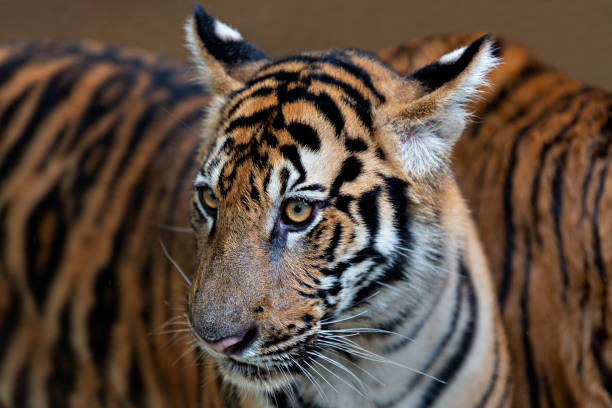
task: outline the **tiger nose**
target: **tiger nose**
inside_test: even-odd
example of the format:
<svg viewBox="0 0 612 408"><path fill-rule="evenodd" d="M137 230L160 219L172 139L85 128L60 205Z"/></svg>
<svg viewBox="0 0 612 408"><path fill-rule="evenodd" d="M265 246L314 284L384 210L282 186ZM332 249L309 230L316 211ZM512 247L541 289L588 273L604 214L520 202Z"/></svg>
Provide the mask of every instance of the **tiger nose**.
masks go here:
<svg viewBox="0 0 612 408"><path fill-rule="evenodd" d="M228 336L220 335L215 335L208 331L201 331L196 329L201 341L208 347L218 353L229 355L232 354L240 354L254 342L258 335L258 329L255 325L246 329L240 330Z"/></svg>

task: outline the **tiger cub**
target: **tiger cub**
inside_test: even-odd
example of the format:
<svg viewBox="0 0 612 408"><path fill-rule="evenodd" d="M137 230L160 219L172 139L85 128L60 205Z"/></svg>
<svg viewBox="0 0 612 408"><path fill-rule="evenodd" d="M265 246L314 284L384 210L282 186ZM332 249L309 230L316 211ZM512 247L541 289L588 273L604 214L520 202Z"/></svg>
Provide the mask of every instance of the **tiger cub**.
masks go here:
<svg viewBox="0 0 612 408"><path fill-rule="evenodd" d="M398 75L369 53L353 50L306 52L274 60L242 38L236 30L210 16L198 5L186 25L187 41L202 77L215 96L206 115L198 170L193 182L192 224L196 238L196 264L188 293L187 317L198 345L214 357L224 380L232 385L239 403L260 406L392 407L501 407L510 405L511 383L507 346L489 273L476 232L449 166L449 156L466 123L466 103L475 96L489 70L498 63L487 35L441 57L438 61L407 76Z"/></svg>

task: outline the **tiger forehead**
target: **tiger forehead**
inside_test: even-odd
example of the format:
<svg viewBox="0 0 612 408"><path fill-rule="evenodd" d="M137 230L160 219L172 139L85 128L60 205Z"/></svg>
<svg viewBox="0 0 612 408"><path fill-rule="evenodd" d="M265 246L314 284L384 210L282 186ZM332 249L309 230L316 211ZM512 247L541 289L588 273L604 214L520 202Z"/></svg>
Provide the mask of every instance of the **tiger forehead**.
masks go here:
<svg viewBox="0 0 612 408"><path fill-rule="evenodd" d="M217 185L220 196L225 198L232 190L237 194L246 194L256 198L267 192L266 188L271 179L281 178L281 195L288 188L298 187L302 182L331 184L338 166L351 156L364 154L368 151L383 158L374 135L373 110L386 100L378 87L389 69L369 57L344 51L319 55L303 54L272 62L260 68L241 88L228 95L225 105L220 108L216 129L219 138L214 153L205 160L200 173ZM289 185L281 176L288 171L292 174ZM261 185L262 191L256 193L254 185Z"/></svg>
<svg viewBox="0 0 612 408"><path fill-rule="evenodd" d="M223 113L226 123L224 131L227 135L239 127L267 124L271 124L276 129L280 129L292 122L307 122L320 116L330 125L337 136L341 136L346 130L355 132L362 130L372 132L372 108L384 102L385 98L374 84L389 70L371 58L340 51L314 55L310 54L293 56L270 63L259 69L251 79L240 89L230 94ZM309 109L308 105L316 110Z"/></svg>

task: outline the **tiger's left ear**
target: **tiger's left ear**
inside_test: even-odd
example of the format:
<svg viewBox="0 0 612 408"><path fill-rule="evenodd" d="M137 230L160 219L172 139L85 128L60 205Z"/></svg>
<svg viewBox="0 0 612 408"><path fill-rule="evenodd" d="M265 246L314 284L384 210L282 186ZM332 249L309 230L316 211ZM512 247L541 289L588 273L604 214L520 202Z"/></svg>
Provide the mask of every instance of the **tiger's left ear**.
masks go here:
<svg viewBox="0 0 612 408"><path fill-rule="evenodd" d="M198 68L203 77L204 82L210 86L215 94L226 94L236 89L259 67L268 60L262 51L243 39L239 32L208 14L200 5L196 3L193 15L189 17L185 26L187 45Z"/></svg>
<svg viewBox="0 0 612 408"><path fill-rule="evenodd" d="M467 46L455 50L441 57L438 61L419 70L395 84L395 89L391 91L392 96L379 113L384 127L392 134L389 138L393 143L394 150L398 153L405 171L412 176L425 176L435 173L446 166L451 149L460 136L465 127L467 115L465 105L478 94L480 88L487 85L486 74L500 62L493 54L493 44L489 39L489 35L485 35Z"/></svg>

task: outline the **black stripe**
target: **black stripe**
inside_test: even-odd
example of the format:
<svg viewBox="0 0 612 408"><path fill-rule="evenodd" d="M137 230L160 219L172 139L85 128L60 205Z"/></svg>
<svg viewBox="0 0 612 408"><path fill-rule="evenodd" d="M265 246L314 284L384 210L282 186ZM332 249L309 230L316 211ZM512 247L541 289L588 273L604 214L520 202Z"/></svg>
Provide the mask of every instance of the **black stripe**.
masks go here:
<svg viewBox="0 0 612 408"><path fill-rule="evenodd" d="M353 138L346 136L345 139L345 146L348 151L352 153L356 153L364 151L368 149L368 145L360 138L356 137L357 138Z"/></svg>
<svg viewBox="0 0 612 408"><path fill-rule="evenodd" d="M292 186L302 183L306 178L306 172L302 164L301 160L301 156L298 151L296 145L284 145L280 147L280 151L284 158L288 159L292 163L294 167L299 173L299 178L294 182Z"/></svg>
<svg viewBox="0 0 612 408"><path fill-rule="evenodd" d="M345 120L341 111L330 95L323 91L318 94L315 94L302 87L297 87L287 91L287 92L282 99L279 95L279 103L291 103L301 101L308 102L314 105L327 120L334 126L336 135L339 136L345 125Z"/></svg>
<svg viewBox="0 0 612 408"><path fill-rule="evenodd" d="M552 392L548 378L545 376L543 376L543 383L544 393L547 403L547 408L555 408L554 398L553 397ZM568 403L569 405L567 406L578 406L575 401L573 402L567 401L563 401Z"/></svg>
<svg viewBox="0 0 612 408"><path fill-rule="evenodd" d="M420 405L421 408L432 406L445 390L446 384L450 384L459 371L470 354L472 346L474 342L479 316L476 295L472 280L471 274L467 269L461 260L459 276L463 277L467 288L467 297L469 309L467 314L470 318L462 332L459 344L455 352L443 368L433 376L444 382L432 380L423 395Z"/></svg>
<svg viewBox="0 0 612 408"><path fill-rule="evenodd" d="M269 195L268 190L268 186L271 178L272 168L270 168L272 167L268 168L266 175L264 178L263 184L262 186L263 192L267 195Z"/></svg>
<svg viewBox="0 0 612 408"><path fill-rule="evenodd" d="M481 127L488 115L497 110L503 101L504 102L509 101L512 94L516 92L531 79L541 73L546 71L542 65L530 63L522 68L510 81L505 83L503 87L491 98L488 101L484 108L478 113L478 117L482 119L474 122L474 123L468 131L471 137L477 136Z"/></svg>
<svg viewBox="0 0 612 408"><path fill-rule="evenodd" d="M353 156L349 156L349 157L345 159L343 163L340 171L337 177L335 178L330 190L330 197L336 197L338 194L340 189L345 182L350 182L356 179L360 175L362 167L362 163L358 159Z"/></svg>
<svg viewBox="0 0 612 408"><path fill-rule="evenodd" d="M5 268L4 261L0 258L0 272L3 276L3 281L9 283L7 290L8 292L9 299L6 300L5 306L2 314L0 314L0 362L3 362L5 354L19 324L22 320L23 307L21 298L16 290L12 286ZM1 222L0 226L4 224Z"/></svg>
<svg viewBox="0 0 612 408"><path fill-rule="evenodd" d="M512 384L513 386L513 378L511 373L510 371L506 377L506 379L501 397L498 403L496 408L501 408L505 407L507 401L510 396L513 389Z"/></svg>
<svg viewBox="0 0 612 408"><path fill-rule="evenodd" d="M287 168L283 168L280 173L280 177L281 185L280 194L281 196L285 194L287 188L288 182L290 175L289 171Z"/></svg>
<svg viewBox="0 0 612 408"><path fill-rule="evenodd" d="M327 247L323 256L327 259L328 262L332 262L334 259L334 252L340 241L342 234L342 223L335 223L333 235L328 247Z"/></svg>
<svg viewBox="0 0 612 408"><path fill-rule="evenodd" d="M454 334L458 334L457 329L463 304L463 298L465 286L460 278L456 283L454 304L451 318L451 322L441 339L437 343L430 354L426 362L420 369L421 372L428 373L434 365L443 354L443 351L447 348L450 341ZM379 407L389 407L396 404L402 400L413 391L416 386L427 377L421 375L417 375L412 377L410 381L403 389L401 393L396 396L390 401L383 405L379 405ZM395 347L394 351L399 350Z"/></svg>
<svg viewBox="0 0 612 408"><path fill-rule="evenodd" d="M561 229L561 219L563 212L563 177L569 150L569 146L561 155L552 180L552 199L550 205L550 210L552 214L554 222L554 228L555 238L562 278L562 291L561 296L563 303L567 303L567 293L570 279L564 246L563 237Z"/></svg>
<svg viewBox="0 0 612 408"><path fill-rule="evenodd" d="M612 367L607 366L605 357L601 350L605 349L611 335L607 332L608 324L608 301L609 281L606 269L606 265L602 255L601 237L599 231L599 217L601 198L602 200L607 175L608 163L606 162L601 171L599 177L599 183L595 194L592 221L593 249L595 266L599 277L602 283L601 316L601 327L595 330L591 344L591 350L598 370L605 389L612 394Z"/></svg>
<svg viewBox="0 0 612 408"><path fill-rule="evenodd" d="M43 91L40 96L36 107L25 127L16 141L11 147L0 162L0 185L7 179L10 172L18 163L22 159L22 154L35 135L37 130L47 116L54 110L60 106L62 102L66 101L76 83L71 78L74 73L70 68L58 72L51 76L47 82Z"/></svg>
<svg viewBox="0 0 612 408"><path fill-rule="evenodd" d="M4 84L8 82L12 79L16 72L20 70L25 63L30 62L35 54L36 50L36 44L30 44L18 53L14 55L9 59L0 62L0 87L4 86Z"/></svg>
<svg viewBox="0 0 612 408"><path fill-rule="evenodd" d="M43 197L39 201L31 212L26 224L25 250L27 281L33 295L33 299L40 310L42 309L57 272L62 259L70 221L65 214L66 209L65 200L61 195L61 187L59 182L50 188L49 192ZM52 231L41 231L40 227L46 224L52 226ZM41 242L39 238L48 234L50 238L49 242ZM48 251L42 251L43 245L48 245ZM46 220L52 220L52 223L45 223ZM44 253L46 257L42 258Z"/></svg>
<svg viewBox="0 0 612 408"><path fill-rule="evenodd" d="M307 125L300 123L294 122L287 125L287 129L290 134L295 141L300 145L314 151L318 151L320 148L320 140L318 135L316 131L311 127Z"/></svg>
<svg viewBox="0 0 612 408"><path fill-rule="evenodd" d="M381 190L379 186L363 194L358 201L358 206L361 217L365 224L369 234L370 243L370 247L375 247L375 240L378 232L379 224L379 212L378 201Z"/></svg>
<svg viewBox="0 0 612 408"><path fill-rule="evenodd" d="M299 79L299 72L292 72L284 70L281 70L263 75L259 75L251 79L244 84L246 89L253 87L253 86L271 79L281 83L294 82ZM266 70L266 66L260 70L262 71ZM276 88L272 88L276 90Z"/></svg>
<svg viewBox="0 0 612 408"><path fill-rule="evenodd" d="M494 365L492 374L489 382L479 401L476 406L476 408L483 408L485 407L494 391L499 379L500 352L499 347L499 340L497 335L495 336L494 351Z"/></svg>
<svg viewBox="0 0 612 408"><path fill-rule="evenodd" d="M51 351L53 360L52 369L47 378L46 387L49 397L49 403L51 407L68 406L68 402L71 391L75 384L75 376L77 369L77 363L74 351L71 344L71 335L73 332L70 321L71 304L66 304L60 316L59 338Z"/></svg>
<svg viewBox="0 0 612 408"><path fill-rule="evenodd" d="M351 99L351 101L347 101L349 106L353 109L356 115L363 124L368 130L370 133L373 129L373 124L371 108L371 103L356 89L350 85L338 79L326 74L312 74L304 78L305 81L309 80L313 80L338 87Z"/></svg>
<svg viewBox="0 0 612 408"><path fill-rule="evenodd" d="M503 194L504 224L506 234L502 274L498 298L500 307L503 311L505 307L510 288L510 281L514 266L514 260L516 229L513 205L514 195L514 174L516 170L519 154L519 147L526 136L529 135L535 126L543 121L563 112L570 106L575 97L585 92L584 87L577 92L564 95L553 101L552 105L544 108L536 118L529 123L518 130L511 149L508 167L502 190Z"/></svg>
<svg viewBox="0 0 612 408"><path fill-rule="evenodd" d="M530 407L539 407L540 403L539 398L539 390L538 377L535 368L533 353L531 343L529 336L530 330L529 303L529 294L532 262L531 241L528 235L525 240L526 252L523 268L524 276L523 285L521 289L519 304L522 330L521 335L525 361L525 374L527 382Z"/></svg>
<svg viewBox="0 0 612 408"><path fill-rule="evenodd" d="M73 148L87 130L91 128L103 117L118 107L131 90L135 82L136 77L134 72L127 72L123 71L109 77L102 81L89 98L88 104L84 112L80 115L80 119L73 138L67 144L69 149ZM108 91L109 87L119 87L119 91L110 99L103 98L103 95ZM85 72L81 72L80 76L84 76Z"/></svg>
<svg viewBox="0 0 612 408"><path fill-rule="evenodd" d="M7 104L4 110L0 116L0 124L3 124L0 128L0 135L10 129L10 124L12 119L22 104L30 95L35 86L33 84L22 91L21 93L11 100L9 104Z"/></svg>
<svg viewBox="0 0 612 408"><path fill-rule="evenodd" d="M261 70L264 71L276 66L284 65L285 63L300 62L307 64L313 64L317 63L322 64L327 64L341 69L349 73L362 82L366 88L370 90L381 103L385 103L385 97L377 91L372 82L370 74L365 70L348 61L345 54L343 60L339 59L342 56L336 52L332 51L321 56L313 56L299 55L291 56L277 60L262 67Z"/></svg>
<svg viewBox="0 0 612 408"><path fill-rule="evenodd" d="M567 158L568 151L570 147L568 146L560 156L558 162L552 181L552 198L550 206L550 210L554 221L554 228L559 259L559 264L562 275L562 300L565 304L567 300L567 288L569 284L569 275L567 263L563 246L563 238L561 233L560 218L562 213L563 201L563 175ZM577 123L586 104L584 100L580 105L572 120L568 123L550 140L545 143L540 152L538 164L535 174L531 192L531 201L534 229L537 242L541 244L541 237L538 232L539 218L539 214L537 198L540 190L541 178L545 168L548 157L553 148L567 138L567 134Z"/></svg>
<svg viewBox="0 0 612 408"><path fill-rule="evenodd" d="M275 88L264 86L262 87L257 89L253 91L234 102L232 106L229 109L227 115L228 118L231 118L238 108L242 106L243 103L250 100L255 97L268 96L274 94Z"/></svg>
<svg viewBox="0 0 612 408"><path fill-rule="evenodd" d="M274 110L272 106L258 111L248 116L242 116L231 121L226 128L224 132L227 134L231 133L234 129L238 128L247 127L252 127L259 124L267 122Z"/></svg>

